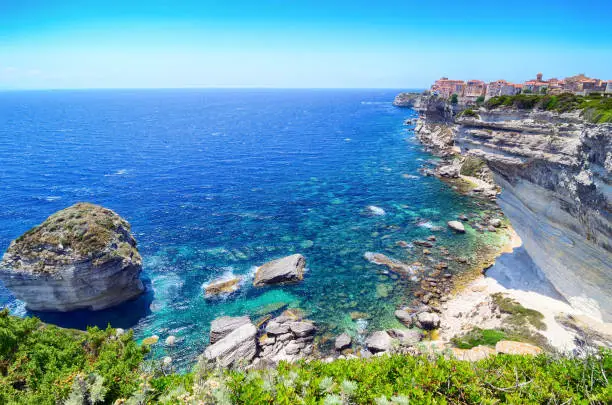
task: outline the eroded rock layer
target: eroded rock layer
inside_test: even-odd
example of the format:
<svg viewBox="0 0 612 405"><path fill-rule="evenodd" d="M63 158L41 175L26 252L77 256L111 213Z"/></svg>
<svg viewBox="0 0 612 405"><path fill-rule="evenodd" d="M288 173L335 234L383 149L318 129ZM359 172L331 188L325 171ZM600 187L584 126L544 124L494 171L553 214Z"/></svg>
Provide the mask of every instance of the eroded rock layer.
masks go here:
<svg viewBox="0 0 612 405"><path fill-rule="evenodd" d="M464 163L468 158L482 160L491 171L493 180L503 191L497 197L497 201L521 238L528 253L560 293L575 307L608 321L612 319L612 235L610 194L612 178L612 124L588 124L576 112L563 114L535 111L521 111L509 109L477 109L468 116L457 114L461 109L438 99L425 97L416 104L421 116L415 131L417 138L433 153ZM438 170L444 174L450 170Z"/></svg>
<svg viewBox="0 0 612 405"><path fill-rule="evenodd" d="M40 225L32 229L12 242L0 263L0 278L18 299L24 301L29 309L43 311L69 311L79 309L98 310L114 306L141 294L145 290L139 277L142 267L142 260L136 248L136 242L131 234L128 222L112 211L96 205L85 203L78 203L52 215Z"/></svg>

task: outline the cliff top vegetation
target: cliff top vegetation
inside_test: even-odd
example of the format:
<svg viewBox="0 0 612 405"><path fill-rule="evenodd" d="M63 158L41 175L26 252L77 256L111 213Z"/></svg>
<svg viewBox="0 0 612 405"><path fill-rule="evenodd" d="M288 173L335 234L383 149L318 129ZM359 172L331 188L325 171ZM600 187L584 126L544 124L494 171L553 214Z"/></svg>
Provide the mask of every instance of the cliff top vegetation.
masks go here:
<svg viewBox="0 0 612 405"><path fill-rule="evenodd" d="M32 269L42 272L52 269L54 265L76 260L96 258L101 255L115 254L126 257L131 257L138 254L134 241L130 234L130 226L128 222L111 210L89 203L77 203L50 216L41 224L29 230L15 240L8 248L6 258L12 262L13 267L19 268L20 261L35 262L39 264ZM111 249L110 244L116 242L117 247Z"/></svg>
<svg viewBox="0 0 612 405"><path fill-rule="evenodd" d="M510 107L525 110L533 110L554 111L560 113L578 110L582 110L582 115L587 121L595 123L608 123L612 122L612 97L607 97L594 93L587 96L580 96L568 93L557 95L543 95L521 94L510 96L500 96L489 99L485 104L486 109L492 109L500 107Z"/></svg>
<svg viewBox="0 0 612 405"><path fill-rule="evenodd" d="M422 356L393 355L366 359L340 360L329 363L315 361L292 364L281 363L278 367L262 370L228 370L200 365L190 372L181 374L144 357L148 350L134 341L131 332L120 334L110 327L105 330L91 328L84 332L64 329L44 324L35 318L16 318L3 309L0 313L0 403L13 404L190 404L194 403L215 404L318 404L495 403L531 404L536 403L611 403L612 387L607 381L612 371L612 352L604 350L581 359L546 355L537 356L499 355L473 363L446 358L442 355ZM486 331L483 338L497 340Z"/></svg>

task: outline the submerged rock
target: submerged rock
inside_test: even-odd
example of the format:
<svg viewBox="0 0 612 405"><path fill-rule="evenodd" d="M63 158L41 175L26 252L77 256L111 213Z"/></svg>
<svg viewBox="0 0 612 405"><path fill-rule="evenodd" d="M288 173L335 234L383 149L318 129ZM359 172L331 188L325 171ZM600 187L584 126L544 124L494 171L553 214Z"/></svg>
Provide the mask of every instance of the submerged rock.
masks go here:
<svg viewBox="0 0 612 405"><path fill-rule="evenodd" d="M388 257L384 254L371 252L367 252L363 255L365 259L374 264L387 266L390 270L400 274L409 275L415 275L418 266L410 265L401 262L395 259Z"/></svg>
<svg viewBox="0 0 612 405"><path fill-rule="evenodd" d="M367 212L371 215L376 216L383 216L386 214L385 210L379 207L372 205L366 207Z"/></svg>
<svg viewBox="0 0 612 405"><path fill-rule="evenodd" d="M242 278L236 277L229 279L223 279L215 280L206 286L205 287L205 296L210 297L222 294L228 294L237 291L239 288L239 284Z"/></svg>
<svg viewBox="0 0 612 405"><path fill-rule="evenodd" d="M261 286L273 284L298 282L304 279L303 278L305 265L305 258L300 254L296 254L271 261L259 267L256 271L255 278L253 284L255 286Z"/></svg>
<svg viewBox="0 0 612 405"><path fill-rule="evenodd" d="M464 224L458 221L448 221L447 224L449 227L450 228L455 231L460 233L464 233L465 231L465 229Z"/></svg>
<svg viewBox="0 0 612 405"><path fill-rule="evenodd" d="M28 309L40 311L70 311L78 309L98 310L111 307L138 296L145 290L139 277L142 267L142 260L136 247L136 242L130 231L129 223L111 210L90 203L78 203L50 216L40 225L30 230L12 242L0 263L0 278L17 298L25 302Z"/></svg>

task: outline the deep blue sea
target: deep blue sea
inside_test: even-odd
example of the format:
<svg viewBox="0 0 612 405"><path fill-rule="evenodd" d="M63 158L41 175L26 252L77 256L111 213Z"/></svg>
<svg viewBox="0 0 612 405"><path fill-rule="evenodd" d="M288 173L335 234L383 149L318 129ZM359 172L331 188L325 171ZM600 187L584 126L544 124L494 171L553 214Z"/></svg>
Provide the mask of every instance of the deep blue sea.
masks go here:
<svg viewBox="0 0 612 405"><path fill-rule="evenodd" d="M478 212L482 209L435 178L419 176L418 169L432 159L413 138L412 127L402 125L405 118L417 116L414 111L391 106L396 90L210 90L129 90L0 92L0 249L56 211L80 201L89 201L113 209L131 223L144 263L143 275L150 291L140 299L107 311L60 314L31 314L0 285L0 304L18 315L35 315L63 326L83 328L92 325L134 328L138 339L157 334L162 342L170 334L178 336L178 344L172 349L158 343L153 355L169 355L186 365L207 345L209 324L216 316L249 314L254 320L276 308L299 307L320 325L321 334L373 329L396 325L392 310L402 303L411 301L415 282L394 279L381 268L364 260L364 252L380 252L403 261L435 262L437 256L423 257L421 249L396 246L399 240L411 241L432 234L432 225L445 227L436 233L440 244L468 256L485 238L469 230L465 235L454 235L446 229L445 223L460 213ZM308 269L304 281L296 285L257 289L249 284L255 265L297 252L305 254ZM201 287L213 279L231 274L247 277L240 291L224 299L206 300ZM384 209L387 215L371 216L364 210L371 204ZM368 313L360 321L350 318L354 311Z"/></svg>

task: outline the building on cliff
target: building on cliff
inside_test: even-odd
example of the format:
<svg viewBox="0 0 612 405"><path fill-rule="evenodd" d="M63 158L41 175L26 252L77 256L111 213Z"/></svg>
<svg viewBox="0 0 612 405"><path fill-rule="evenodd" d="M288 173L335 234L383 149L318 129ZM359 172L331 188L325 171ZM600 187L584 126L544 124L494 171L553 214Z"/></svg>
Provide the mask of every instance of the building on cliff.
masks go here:
<svg viewBox="0 0 612 405"><path fill-rule="evenodd" d="M509 95L511 96L520 93L522 86L511 83L504 80L497 80L488 84L486 88L485 101L493 97L505 95Z"/></svg>
<svg viewBox="0 0 612 405"><path fill-rule="evenodd" d="M468 80L463 96L464 102L475 102L480 97L485 96L487 88L487 86L485 82L478 80Z"/></svg>
<svg viewBox="0 0 612 405"><path fill-rule="evenodd" d="M440 97L447 98L451 97L452 94L456 94L459 96L463 96L466 85L464 81L460 80L451 80L446 77L443 77L434 83L431 88L431 93Z"/></svg>

